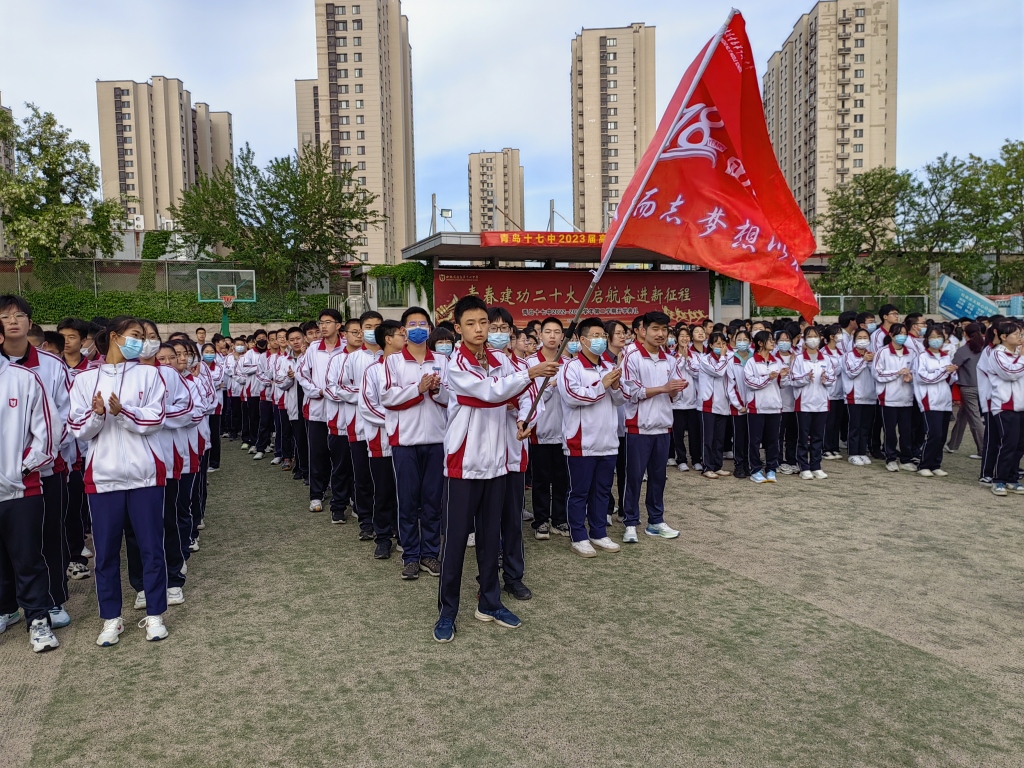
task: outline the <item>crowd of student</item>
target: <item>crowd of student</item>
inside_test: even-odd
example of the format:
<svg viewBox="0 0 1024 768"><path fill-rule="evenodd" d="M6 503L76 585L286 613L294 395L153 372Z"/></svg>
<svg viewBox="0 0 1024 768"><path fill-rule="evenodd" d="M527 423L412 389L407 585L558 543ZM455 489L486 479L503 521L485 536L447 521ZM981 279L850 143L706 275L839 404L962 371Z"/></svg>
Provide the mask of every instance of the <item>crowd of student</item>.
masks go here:
<svg viewBox="0 0 1024 768"><path fill-rule="evenodd" d="M163 342L153 322L129 317L61 321L55 335L31 326L31 308L18 296L0 296L0 405L7 400L0 450L0 633L24 614L33 651L59 646L52 630L67 625L67 580L90 577L87 537L91 531L101 628L97 645L114 645L123 630L119 549L125 540L129 575L149 641L168 636L162 617L168 605L183 603L188 558L199 549L209 474L219 469L222 437L309 487L309 512L330 511L332 524L356 520L359 541L374 542L374 559L402 555L401 579L414 581L423 573L440 578L434 640L453 640L466 548L475 547L479 587L475 618L515 629L522 622L502 604L502 590L519 601L533 596L525 583L524 520L537 540L563 535L582 558L621 551L608 532L617 518L623 545L638 542L641 485L645 483L646 535L669 539L680 535L663 520L667 468L774 484L779 473L824 481L823 461L839 459L845 442L849 463L861 467L880 459L888 470L942 478L942 452L955 452L968 425L977 444L981 481L999 495L1024 492L1017 475L1024 448L1024 365L1020 322L999 317L937 324L885 305L878 313L845 313L830 327L780 320L675 326L658 310L638 316L632 324L588 318L577 325L562 355L565 327L556 317L515 328L510 312L471 295L457 302L453 321L435 326L427 310L412 306L398 322L371 311L349 320L326 308L316 322L234 338L178 333ZM961 404L952 435L948 431L955 400Z"/></svg>

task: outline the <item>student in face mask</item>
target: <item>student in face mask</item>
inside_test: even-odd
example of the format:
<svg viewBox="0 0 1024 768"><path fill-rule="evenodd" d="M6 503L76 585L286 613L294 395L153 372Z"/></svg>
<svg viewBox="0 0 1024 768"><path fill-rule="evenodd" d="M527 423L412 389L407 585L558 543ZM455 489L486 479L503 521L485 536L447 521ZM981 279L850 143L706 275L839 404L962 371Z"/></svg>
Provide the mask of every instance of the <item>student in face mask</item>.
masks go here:
<svg viewBox="0 0 1024 768"><path fill-rule="evenodd" d="M428 349L446 358L450 358L454 350L455 336L448 328L437 327L430 335L427 342Z"/></svg>
<svg viewBox="0 0 1024 768"><path fill-rule="evenodd" d="M93 521L93 535L96 554L95 573L100 612L104 624L96 643L101 646L114 645L123 631L120 568L120 547L129 520L141 550L148 616L139 624L147 629L147 640L159 640L168 636L162 617L167 605L167 571L163 548L163 493L167 472L159 458L158 446L150 442L163 427L165 416L164 402L166 390L157 368L138 364L144 341L144 327L134 318L123 316L111 320L108 329L97 338L97 345L107 361L103 366L80 373L72 387L69 426L75 437L88 443L85 473Z"/></svg>
<svg viewBox="0 0 1024 768"><path fill-rule="evenodd" d="M943 348L946 342L942 327L936 324L932 326L923 339L925 351L917 358L914 374L914 385L915 397L925 423L925 438L918 474L924 477L945 477L947 472L941 469L942 449L948 431L952 408L952 395L951 386L956 380L957 365L952 364L952 356Z"/></svg>
<svg viewBox="0 0 1024 768"><path fill-rule="evenodd" d="M862 327L854 332L850 350L841 357L841 377L844 395L844 402L849 414L849 422L847 447L849 455L848 462L856 466L864 466L872 463L868 455L868 440L877 399L872 371L875 355L871 350L870 332Z"/></svg>
<svg viewBox="0 0 1024 768"><path fill-rule="evenodd" d="M873 371L876 384L876 390L881 408L885 435L884 446L887 471L916 471L917 467L913 464L912 413L915 407L912 380L916 357L907 345L908 337L905 327L898 322L890 326L886 335L886 342L876 354ZM899 441L899 451L897 454L897 434Z"/></svg>
<svg viewBox="0 0 1024 768"><path fill-rule="evenodd" d="M231 421L229 428L229 440L233 442L248 432L244 427L247 420L247 410L243 401L245 394L245 377L240 368L239 362L247 350L245 339L240 336L231 341L230 354L226 365L230 372L230 380L228 392L230 401Z"/></svg>
<svg viewBox="0 0 1024 768"><path fill-rule="evenodd" d="M714 332L708 338L708 352L700 356L700 367L698 379L699 395L699 402L702 412L703 454L704 478L713 479L730 475L730 471L723 469L723 452L726 423L731 415L731 405L728 391L729 383L727 371L729 363L726 338L721 332Z"/></svg>
<svg viewBox="0 0 1024 768"><path fill-rule="evenodd" d="M778 471L783 474L791 475L798 472L796 453L798 438L798 427L796 414L794 390L789 376L796 353L793 349L792 336L788 330L776 331L774 355L782 364L782 374L780 378L780 390L782 402L780 433L780 463Z"/></svg>
<svg viewBox="0 0 1024 768"><path fill-rule="evenodd" d="M577 336L573 336L566 346L566 353L570 358L574 358L578 354L581 347L581 344Z"/></svg>
<svg viewBox="0 0 1024 768"><path fill-rule="evenodd" d="M220 468L221 452L221 423L223 403L222 393L224 384L225 371L223 365L218 363L218 357L215 346L211 343L207 343L202 346L202 362L205 370L209 372L208 383L213 390L214 396L213 408L208 417L210 433L209 462L208 472L215 472Z"/></svg>
<svg viewBox="0 0 1024 768"><path fill-rule="evenodd" d="M841 460L840 443L846 424L846 410L843 398L843 385L841 373L842 365L842 328L837 324L833 324L824 331L822 353L831 359L836 376L829 392L829 409L826 422L823 456L824 460Z"/></svg>
<svg viewBox="0 0 1024 768"><path fill-rule="evenodd" d="M832 359L820 352L821 336L816 327L808 325L803 334L804 350L794 358L789 378L795 390L798 433L797 455L802 479L826 479L827 475L821 468L825 425L829 404L829 393L836 375Z"/></svg>
<svg viewBox="0 0 1024 768"><path fill-rule="evenodd" d="M1019 464L1024 452L1024 430L1021 423L1021 413L1024 409L1024 359L1021 355L1022 332L1016 323L1001 320L988 331L996 344L988 358L987 367L990 372L990 392L991 410L990 423L997 436L998 441L994 473L991 486L993 494L1005 497L1008 492L1024 493L1024 488L1019 481Z"/></svg>
<svg viewBox="0 0 1024 768"><path fill-rule="evenodd" d="M743 375L744 366L753 358L750 334L744 327L738 327L733 337L734 349L730 357L728 369L730 402L732 411L731 422L733 426L734 444L733 452L734 460L734 475L738 478L748 478L747 454L749 439L746 403L747 397L746 381Z"/></svg>

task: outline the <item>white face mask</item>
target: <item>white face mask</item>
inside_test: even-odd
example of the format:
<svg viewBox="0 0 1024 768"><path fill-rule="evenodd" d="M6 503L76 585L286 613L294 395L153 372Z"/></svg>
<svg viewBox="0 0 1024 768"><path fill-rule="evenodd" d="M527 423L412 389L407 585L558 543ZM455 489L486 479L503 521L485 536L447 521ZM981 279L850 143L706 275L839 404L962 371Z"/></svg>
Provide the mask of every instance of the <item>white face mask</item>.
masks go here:
<svg viewBox="0 0 1024 768"><path fill-rule="evenodd" d="M868 348L870 344L870 340L866 339L860 339L855 342L855 347L860 350L864 350Z"/></svg>
<svg viewBox="0 0 1024 768"><path fill-rule="evenodd" d="M93 349L91 346L81 346L80 353L82 356L87 358L91 356Z"/></svg>
<svg viewBox="0 0 1024 768"><path fill-rule="evenodd" d="M143 344L143 349L140 355L141 359L148 359L152 358L156 355L161 343L159 340L154 340L146 339Z"/></svg>
<svg viewBox="0 0 1024 768"><path fill-rule="evenodd" d="M820 343L820 339L816 337L807 337L804 343L807 348L813 350L817 349Z"/></svg>

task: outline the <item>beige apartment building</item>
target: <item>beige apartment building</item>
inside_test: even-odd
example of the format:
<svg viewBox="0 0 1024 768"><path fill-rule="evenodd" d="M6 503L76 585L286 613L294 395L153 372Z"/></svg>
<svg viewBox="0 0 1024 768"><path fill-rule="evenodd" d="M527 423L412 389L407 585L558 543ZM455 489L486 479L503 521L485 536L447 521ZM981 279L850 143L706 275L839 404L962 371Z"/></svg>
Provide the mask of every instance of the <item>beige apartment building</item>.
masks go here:
<svg viewBox="0 0 1024 768"><path fill-rule="evenodd" d="M232 118L230 112L212 112L206 103L192 103L190 93L178 79L154 76L150 82L118 81L97 81L97 98L100 134L101 177L103 197L123 199L128 219L136 222L136 229L156 230L174 227L168 207L179 202L182 192L193 186L200 174L211 175L213 168L224 168L233 158Z"/></svg>
<svg viewBox="0 0 1024 768"><path fill-rule="evenodd" d="M484 152L470 153L468 167L469 203L469 232L525 230L524 183L524 170L520 163L520 153L518 149L506 148L498 152Z"/></svg>
<svg viewBox="0 0 1024 768"><path fill-rule="evenodd" d="M809 221L825 213L827 202L825 191L841 187L863 171L880 166L896 167L898 0L831 0L819 2L800 18L782 47L771 56L763 80L763 101L768 130L779 164L800 207Z"/></svg>
<svg viewBox="0 0 1024 768"><path fill-rule="evenodd" d="M311 143L328 144L337 170L353 168L358 184L377 197L372 206L386 218L379 228L368 228L357 251L359 260L375 264L393 264L399 262L401 249L415 241L415 194L411 57L407 17L402 15L400 0L379 0L373 3L345 4L314 0L317 56L317 79L296 80L297 139L300 150Z"/></svg>
<svg viewBox="0 0 1024 768"><path fill-rule="evenodd" d="M604 231L619 203L621 195L656 130L655 27L635 22L626 28L583 29L572 42L572 116L574 225L583 231Z"/></svg>
<svg viewBox="0 0 1024 768"><path fill-rule="evenodd" d="M8 145L4 142L0 140L0 172L14 173L14 148ZM3 223L0 221L0 257L6 256L6 246ZM2 93L0 93L0 111L5 112L13 118L13 112L11 108L3 106Z"/></svg>

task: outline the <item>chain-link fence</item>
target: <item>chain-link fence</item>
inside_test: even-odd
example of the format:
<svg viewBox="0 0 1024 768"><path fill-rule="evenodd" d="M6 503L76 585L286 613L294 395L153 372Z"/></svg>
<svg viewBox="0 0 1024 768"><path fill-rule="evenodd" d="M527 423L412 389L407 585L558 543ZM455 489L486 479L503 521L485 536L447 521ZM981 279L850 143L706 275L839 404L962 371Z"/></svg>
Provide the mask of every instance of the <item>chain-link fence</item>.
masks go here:
<svg viewBox="0 0 1024 768"><path fill-rule="evenodd" d="M54 323L67 316L86 317L129 314L163 322L217 322L221 317L221 304L197 302L196 269L245 269L244 265L231 262L76 259L44 264L27 263L19 267L14 260L0 260L0 294L12 293L24 296L33 305L33 319L40 323ZM330 301L330 294L304 294L264 290L258 285L256 303L237 303L231 310L231 320L238 322L299 321L315 317Z"/></svg>

